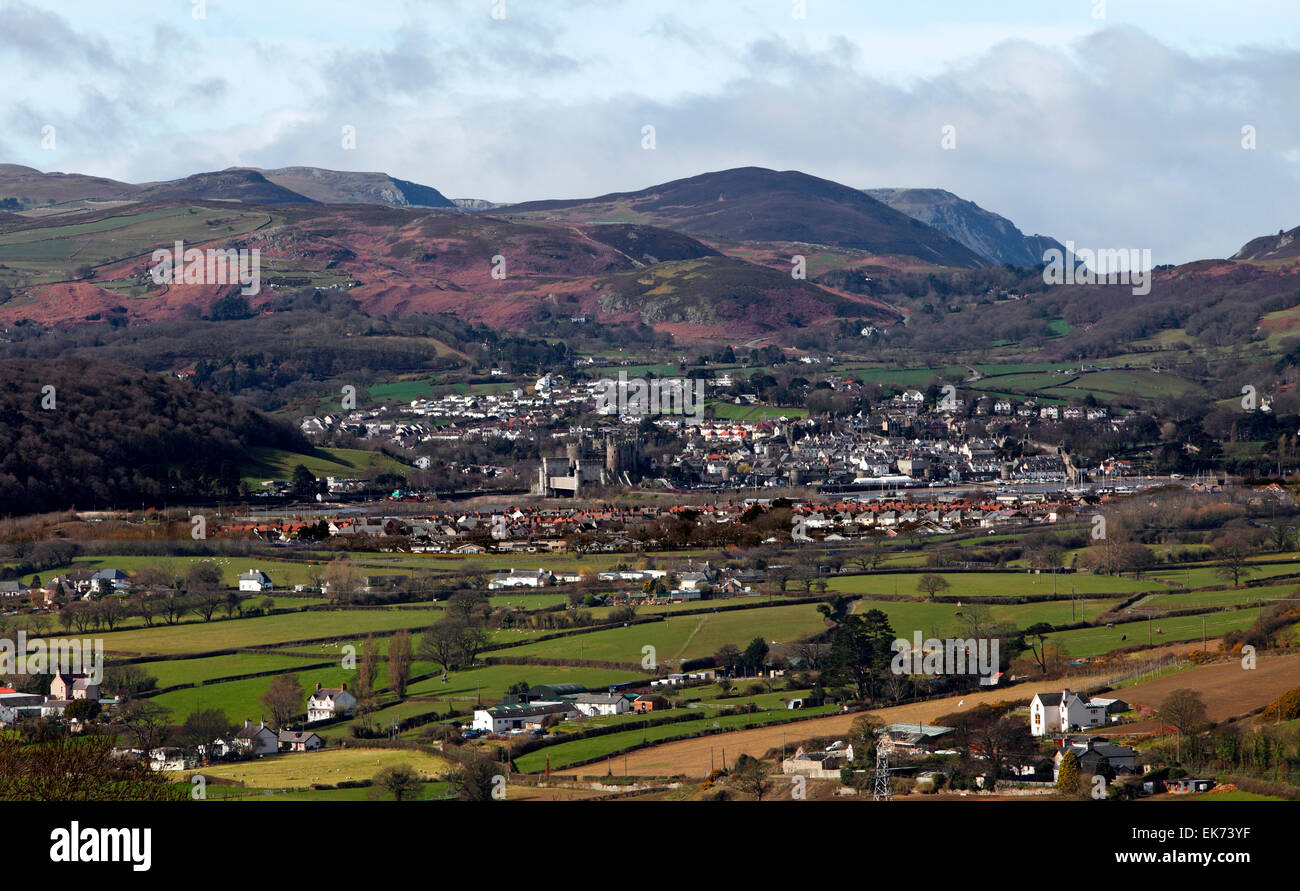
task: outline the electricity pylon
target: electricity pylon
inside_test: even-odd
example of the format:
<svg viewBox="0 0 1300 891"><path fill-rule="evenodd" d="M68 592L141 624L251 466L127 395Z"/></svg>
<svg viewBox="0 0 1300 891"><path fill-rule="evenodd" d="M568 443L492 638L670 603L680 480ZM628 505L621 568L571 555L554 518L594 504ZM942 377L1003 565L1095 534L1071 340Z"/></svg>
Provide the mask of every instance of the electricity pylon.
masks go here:
<svg viewBox="0 0 1300 891"><path fill-rule="evenodd" d="M883 746L878 746L876 753L876 764L874 773L873 794L873 800L879 801L884 800L892 800L892 785L890 779L890 764L888 750Z"/></svg>

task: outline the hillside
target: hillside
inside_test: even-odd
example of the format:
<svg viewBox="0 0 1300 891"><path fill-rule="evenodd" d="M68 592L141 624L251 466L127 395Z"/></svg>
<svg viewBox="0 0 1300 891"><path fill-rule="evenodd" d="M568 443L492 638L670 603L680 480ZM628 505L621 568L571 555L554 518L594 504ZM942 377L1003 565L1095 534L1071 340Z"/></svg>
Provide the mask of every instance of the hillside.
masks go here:
<svg viewBox="0 0 1300 891"><path fill-rule="evenodd" d="M613 193L590 199L527 202L494 209L494 216L590 222L648 223L695 235L705 235L745 241L786 241L859 249L883 255L911 256L936 265L971 268L987 265L988 261L959 242L853 188L796 171L779 172L755 166L702 174L633 192Z"/></svg>
<svg viewBox="0 0 1300 891"><path fill-rule="evenodd" d="M799 329L838 317L855 317L886 324L898 322L900 316L873 305L859 303L805 281L793 280L788 273L725 257L707 257L702 259L659 264L647 270L621 273L597 280L598 293L583 306L621 321L640 321L656 329L731 340L775 334L780 341Z"/></svg>
<svg viewBox="0 0 1300 891"><path fill-rule="evenodd" d="M926 224L951 237L991 262L1029 268L1043 263L1043 253L1050 249L1064 250L1064 246L1048 236L1037 235L1027 236L1009 220L943 189L904 189L888 188L863 190L870 196L905 214Z"/></svg>
<svg viewBox="0 0 1300 891"><path fill-rule="evenodd" d="M132 197L144 201L153 200L200 199L237 201L254 204L284 204L309 203L311 199L271 182L256 170L233 169L217 172L198 173L178 180L140 185Z"/></svg>
<svg viewBox="0 0 1300 891"><path fill-rule="evenodd" d="M98 177L55 172L47 173L25 166L0 163L0 209L15 210L86 199L105 200L130 198L137 188L131 184Z"/></svg>
<svg viewBox="0 0 1300 891"><path fill-rule="evenodd" d="M1300 226L1291 230L1253 239L1232 256L1233 260L1257 261L1262 260L1285 260L1300 257Z"/></svg>
<svg viewBox="0 0 1300 891"><path fill-rule="evenodd" d="M317 202L329 204L378 204L399 207L453 208L457 206L434 188L392 177L384 173L339 171L313 167L288 167L276 169L252 169L274 184Z"/></svg>
<svg viewBox="0 0 1300 891"><path fill-rule="evenodd" d="M171 499L232 493L238 488L238 465L251 459L250 449L259 446L306 451L310 448L295 429L232 400L175 380L123 366L80 360L58 359L37 364L16 360L0 360L0 515L23 514L62 509L158 504Z"/></svg>

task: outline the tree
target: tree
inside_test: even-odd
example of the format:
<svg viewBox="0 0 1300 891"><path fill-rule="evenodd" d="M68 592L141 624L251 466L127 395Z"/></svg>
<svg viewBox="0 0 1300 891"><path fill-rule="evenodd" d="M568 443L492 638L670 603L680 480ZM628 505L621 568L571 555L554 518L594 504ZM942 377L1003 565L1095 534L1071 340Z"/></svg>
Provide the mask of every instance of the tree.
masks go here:
<svg viewBox="0 0 1300 891"><path fill-rule="evenodd" d="M494 792L500 781L496 778L501 775L499 765L484 758L474 757L463 763L450 774L451 787L456 791L458 800L481 802L493 800Z"/></svg>
<svg viewBox="0 0 1300 891"><path fill-rule="evenodd" d="M223 574L219 566L211 561L201 561L192 564L186 571L185 581L187 590L196 591L219 588L223 583Z"/></svg>
<svg viewBox="0 0 1300 891"><path fill-rule="evenodd" d="M461 625L450 618L444 618L427 629L420 639L418 650L420 658L440 664L445 672L452 670L455 657L459 651Z"/></svg>
<svg viewBox="0 0 1300 891"><path fill-rule="evenodd" d="M273 726L278 730L283 728L293 720L302 710L306 695L296 673L273 677L267 692L260 700L271 714Z"/></svg>
<svg viewBox="0 0 1300 891"><path fill-rule="evenodd" d="M210 622L212 618L225 600L225 595L218 589L205 589L193 596L190 601L192 611L206 622Z"/></svg>
<svg viewBox="0 0 1300 891"><path fill-rule="evenodd" d="M114 752L115 744L111 736L91 730L74 736L58 737L33 744L10 736L0 737L0 801L58 801L62 802L119 801L180 801L186 797L186 790L175 785L166 774L151 769L146 761L120 757Z"/></svg>
<svg viewBox="0 0 1300 891"><path fill-rule="evenodd" d="M742 655L743 662L749 670L755 673L761 673L766 658L769 652L769 644L761 637L755 637L750 641Z"/></svg>
<svg viewBox="0 0 1300 891"><path fill-rule="evenodd" d="M715 653L713 657L715 667L729 675L734 672L741 659L741 651L733 644L728 643L719 648Z"/></svg>
<svg viewBox="0 0 1300 891"><path fill-rule="evenodd" d="M103 623L107 630L111 631L128 616L130 611L125 601L120 596L110 595L95 604L94 611L96 618Z"/></svg>
<svg viewBox="0 0 1300 891"><path fill-rule="evenodd" d="M234 731L236 726L221 709L200 709L190 713L176 734L177 741L181 746L193 749L201 745L207 745L217 739L229 737Z"/></svg>
<svg viewBox="0 0 1300 891"><path fill-rule="evenodd" d="M468 624L476 623L490 608L490 602L488 597L484 592L473 590L462 590L453 594L447 601L447 610L449 615L463 623Z"/></svg>
<svg viewBox="0 0 1300 891"><path fill-rule="evenodd" d="M938 593L948 590L951 586L949 582L941 576L931 573L927 573L920 576L917 581L916 590L921 593L925 593L932 601Z"/></svg>
<svg viewBox="0 0 1300 891"><path fill-rule="evenodd" d="M170 592L158 600L158 610L167 625L176 625L182 616L189 611L191 605L189 599L175 592Z"/></svg>
<svg viewBox="0 0 1300 891"><path fill-rule="evenodd" d="M735 763L730 773L730 782L741 791L754 796L760 802L771 787L770 766L765 763L746 754L741 754Z"/></svg>
<svg viewBox="0 0 1300 891"><path fill-rule="evenodd" d="M92 722L99 716L101 709L99 701L92 699L78 699L68 704L64 711L64 717L69 720L84 723Z"/></svg>
<svg viewBox="0 0 1300 891"><path fill-rule="evenodd" d="M1291 524L1281 520L1270 527L1270 533L1275 551L1280 553L1289 550L1293 544L1296 536L1296 528Z"/></svg>
<svg viewBox="0 0 1300 891"><path fill-rule="evenodd" d="M1191 689L1184 688L1173 691L1163 700L1156 713L1157 717L1171 724L1177 731L1178 749L1176 757L1181 761L1181 738L1207 724L1207 710L1200 693Z"/></svg>
<svg viewBox="0 0 1300 891"><path fill-rule="evenodd" d="M395 801L399 802L415 796L420 793L423 787L423 783L420 777L411 766L402 764L386 768L382 770L373 777L371 791L372 797L377 797L377 793L385 792L391 795Z"/></svg>
<svg viewBox="0 0 1300 891"><path fill-rule="evenodd" d="M463 657L466 665L473 665L478 653L490 640L490 635L486 628L475 625L461 625L457 637L457 642L460 653Z"/></svg>
<svg viewBox="0 0 1300 891"><path fill-rule="evenodd" d="M861 616L855 615L846 616L835 629L826 661L827 668L823 673L823 680L851 685L858 699L874 698L876 686L887 674L893 651L894 634L886 614L877 609L871 609Z"/></svg>
<svg viewBox="0 0 1300 891"><path fill-rule="evenodd" d="M155 688L157 684L157 678L150 675L138 665L126 664L106 666L103 675L103 686L105 690L120 698L128 698Z"/></svg>
<svg viewBox="0 0 1300 891"><path fill-rule="evenodd" d="M1040 622L1032 625L1024 631L1023 637L1034 658L1043 674L1047 674L1047 636L1053 629L1049 623Z"/></svg>
<svg viewBox="0 0 1300 891"><path fill-rule="evenodd" d="M365 579L349 558L345 555L341 555L328 564L321 576L322 588L327 589L330 596L341 602L348 602L365 586Z"/></svg>
<svg viewBox="0 0 1300 891"><path fill-rule="evenodd" d="M1059 767L1056 784L1056 790L1070 796L1078 796L1081 792L1083 779L1076 753L1072 750L1067 750L1063 756Z"/></svg>
<svg viewBox="0 0 1300 891"><path fill-rule="evenodd" d="M1226 581L1230 581L1234 587L1238 586L1242 577L1254 571L1247 560L1252 550L1246 538L1239 533L1233 532L1225 535L1215 543L1214 554L1220 565L1215 568L1215 574Z"/></svg>
<svg viewBox="0 0 1300 891"><path fill-rule="evenodd" d="M356 693L358 699L364 699L372 694L376 675L376 664L377 658L373 634L368 634L364 642L358 669L358 675L356 683L357 688Z"/></svg>
<svg viewBox="0 0 1300 891"><path fill-rule="evenodd" d="M411 673L412 653L411 638L409 632L404 629L398 631L390 642L388 660L388 672L389 688L400 698L404 698Z"/></svg>
<svg viewBox="0 0 1300 891"><path fill-rule="evenodd" d="M854 762L861 764L874 764L876 755L877 737L879 731L884 727L884 723L876 716L871 714L861 714L856 717L850 726L847 736L847 741L852 747L854 751Z"/></svg>
<svg viewBox="0 0 1300 891"><path fill-rule="evenodd" d="M128 699L119 705L116 714L116 722L127 730L135 741L135 746L147 754L162 744L169 729L168 721L170 710L149 700Z"/></svg>
<svg viewBox="0 0 1300 891"><path fill-rule="evenodd" d="M304 464L298 464L293 469L291 478L290 489L292 496L299 500L314 500L320 489L319 481Z"/></svg>
<svg viewBox="0 0 1300 891"><path fill-rule="evenodd" d="M236 613L242 614L244 599L237 590L231 589L225 596L223 604L225 613L227 618L233 618Z"/></svg>

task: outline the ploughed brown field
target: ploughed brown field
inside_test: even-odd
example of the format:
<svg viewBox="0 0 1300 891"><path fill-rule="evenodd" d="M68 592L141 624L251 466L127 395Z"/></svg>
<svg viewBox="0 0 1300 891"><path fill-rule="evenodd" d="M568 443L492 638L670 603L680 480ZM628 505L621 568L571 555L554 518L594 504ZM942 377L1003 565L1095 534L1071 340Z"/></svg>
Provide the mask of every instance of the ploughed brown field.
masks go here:
<svg viewBox="0 0 1300 891"><path fill-rule="evenodd" d="M1131 703L1155 708L1171 691L1188 687L1201 693L1211 720L1223 720L1264 706L1289 689L1300 686L1300 652L1280 655L1260 655L1256 670L1244 670L1238 660L1206 665L1126 688L1111 694ZM627 771L630 775L703 777L722 764L724 749L728 765L742 752L757 757L784 744L792 746L801 740L846 733L857 713L818 718L787 725L726 733L702 738L669 742L626 754ZM1030 682L1006 689L985 691L875 710L871 713L887 723L934 723L939 716L947 714L979 704L1011 700L1028 701L1038 692L1057 691L1067 686L1081 691L1107 681L1104 674L1041 682ZM566 775L599 775L602 765L587 765L557 772ZM1125 725L1126 733L1158 731L1157 721Z"/></svg>
<svg viewBox="0 0 1300 891"><path fill-rule="evenodd" d="M1244 714L1273 702L1283 693L1300 685L1300 653L1260 654L1255 670L1245 670L1238 659L1203 666L1121 689L1113 695L1134 705L1155 708L1173 691L1186 688L1198 691L1206 704L1209 720L1218 721Z"/></svg>

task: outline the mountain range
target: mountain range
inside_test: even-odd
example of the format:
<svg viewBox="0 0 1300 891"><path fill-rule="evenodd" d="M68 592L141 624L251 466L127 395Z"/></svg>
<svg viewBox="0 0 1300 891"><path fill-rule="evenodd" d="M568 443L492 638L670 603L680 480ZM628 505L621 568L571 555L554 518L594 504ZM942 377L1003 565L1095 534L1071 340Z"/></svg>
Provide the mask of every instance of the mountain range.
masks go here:
<svg viewBox="0 0 1300 891"><path fill-rule="evenodd" d="M1045 308L1017 301L1046 287L1033 270L1056 240L1023 233L1009 220L940 189L858 189L800 172L748 167L706 173L634 191L501 205L482 199L448 199L438 189L379 173L335 171L311 167L237 168L142 184L0 164L0 324L30 322L60 326L178 319L204 313L233 291L226 283L166 285L151 280L148 260L154 250L181 240L192 246L258 248L267 287L251 303L265 308L277 289L338 289L366 313L398 317L419 313L445 313L500 328L527 330L543 318L592 318L604 324L642 324L684 339L790 342L806 332L881 327L987 306L1000 325L1043 325ZM1235 263L1266 267L1300 257L1300 229L1254 239L1228 261L1209 261L1157 277L1158 290L1177 280L1212 283ZM974 313L953 328L954 337L978 322Z"/></svg>

